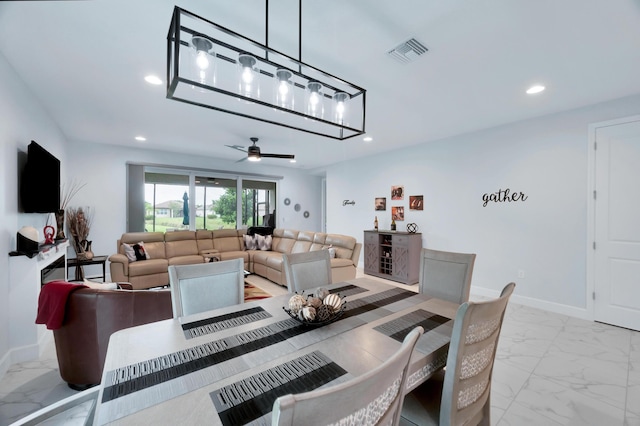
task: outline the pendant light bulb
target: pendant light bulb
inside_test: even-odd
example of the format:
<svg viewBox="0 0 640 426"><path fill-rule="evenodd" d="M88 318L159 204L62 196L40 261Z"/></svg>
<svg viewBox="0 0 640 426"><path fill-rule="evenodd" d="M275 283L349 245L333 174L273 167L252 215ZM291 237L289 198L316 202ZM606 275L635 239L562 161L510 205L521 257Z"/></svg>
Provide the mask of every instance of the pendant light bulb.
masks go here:
<svg viewBox="0 0 640 426"><path fill-rule="evenodd" d="M214 64L215 54L213 51L213 43L204 37L196 35L192 37L191 44L193 55L193 69L194 79L200 83L208 85L215 85L215 72L213 64ZM203 88L200 88L201 91L207 91Z"/></svg>
<svg viewBox="0 0 640 426"><path fill-rule="evenodd" d="M258 71L254 66L256 65L257 61L255 57L247 53L239 54L238 60L239 68L239 93L246 97L259 98L259 91L257 75Z"/></svg>
<svg viewBox="0 0 640 426"><path fill-rule="evenodd" d="M347 103L350 98L349 94L342 92L336 92L333 97L334 105L334 121L339 124L344 124L344 117L347 110Z"/></svg>
<svg viewBox="0 0 640 426"><path fill-rule="evenodd" d="M324 96L321 91L323 87L322 84L316 81L310 81L307 85L307 115L322 118L324 113L323 102L323 98Z"/></svg>
<svg viewBox="0 0 640 426"><path fill-rule="evenodd" d="M293 84L291 80L292 72L286 69L281 68L277 69L274 77L275 93L276 105L288 109L293 110L294 106L294 95Z"/></svg>
<svg viewBox="0 0 640 426"><path fill-rule="evenodd" d="M198 67L202 70L206 70L209 66L209 61L207 57L207 53L200 50L197 54L196 63Z"/></svg>

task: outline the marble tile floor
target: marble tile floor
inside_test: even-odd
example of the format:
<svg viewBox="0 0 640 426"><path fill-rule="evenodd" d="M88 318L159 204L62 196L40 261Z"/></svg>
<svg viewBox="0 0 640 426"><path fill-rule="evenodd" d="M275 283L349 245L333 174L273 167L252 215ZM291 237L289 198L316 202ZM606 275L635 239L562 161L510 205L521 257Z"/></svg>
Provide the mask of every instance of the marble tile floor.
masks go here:
<svg viewBox="0 0 640 426"><path fill-rule="evenodd" d="M507 310L499 344L492 385L491 403L492 407L492 426L549 425L640 426L640 332L582 320L516 304L511 302ZM52 340L39 360L12 366L0 383L0 425L7 425L46 405L75 393L58 377L54 346ZM49 420L48 425L82 424L87 409L80 407L80 413L74 412ZM261 287L273 294L283 292L275 284L265 283ZM482 299L472 294L472 300Z"/></svg>

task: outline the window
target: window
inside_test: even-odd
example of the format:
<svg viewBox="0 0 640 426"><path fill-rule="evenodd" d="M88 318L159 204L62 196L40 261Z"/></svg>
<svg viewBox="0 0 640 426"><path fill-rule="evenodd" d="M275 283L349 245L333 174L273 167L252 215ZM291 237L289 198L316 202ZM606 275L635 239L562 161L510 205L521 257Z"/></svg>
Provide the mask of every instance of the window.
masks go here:
<svg viewBox="0 0 640 426"><path fill-rule="evenodd" d="M200 176L196 176L195 180L196 206L196 225L195 229L206 229L210 230L221 229L235 229L237 221L237 212L236 193L237 181L232 179L228 179Z"/></svg>
<svg viewBox="0 0 640 426"><path fill-rule="evenodd" d="M128 178L128 232L140 231L155 232L164 232L177 230L214 229L234 229L242 227L275 225L276 182L245 179L239 177L222 175L218 177L212 172L210 176L202 172L198 173L154 166L129 165ZM242 190L240 201L236 196L240 181ZM144 207L139 200L144 197ZM141 219L144 215L144 225Z"/></svg>
<svg viewBox="0 0 640 426"><path fill-rule="evenodd" d="M190 229L189 222L188 200L189 188L189 176L187 175L152 173L145 172L145 231L150 232L161 232ZM185 200L187 207L185 211Z"/></svg>
<svg viewBox="0 0 640 426"><path fill-rule="evenodd" d="M242 206L243 216L243 225L250 226L275 226L276 185L275 182L248 180L242 180L243 194Z"/></svg>

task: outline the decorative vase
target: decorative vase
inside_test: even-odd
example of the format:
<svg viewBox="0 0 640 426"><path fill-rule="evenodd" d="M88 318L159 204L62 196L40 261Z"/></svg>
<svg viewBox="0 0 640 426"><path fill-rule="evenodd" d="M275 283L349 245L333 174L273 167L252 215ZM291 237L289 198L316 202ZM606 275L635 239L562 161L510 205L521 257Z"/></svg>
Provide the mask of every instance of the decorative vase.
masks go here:
<svg viewBox="0 0 640 426"><path fill-rule="evenodd" d="M64 224L65 212L63 209L59 209L61 210L58 210L54 213L56 222L56 228L57 230L55 240L62 240L66 238L64 232Z"/></svg>
<svg viewBox="0 0 640 426"><path fill-rule="evenodd" d="M83 240L79 242L78 246L79 250L77 254L78 259L85 260L91 260L94 256L93 252L91 251L91 247L92 241Z"/></svg>

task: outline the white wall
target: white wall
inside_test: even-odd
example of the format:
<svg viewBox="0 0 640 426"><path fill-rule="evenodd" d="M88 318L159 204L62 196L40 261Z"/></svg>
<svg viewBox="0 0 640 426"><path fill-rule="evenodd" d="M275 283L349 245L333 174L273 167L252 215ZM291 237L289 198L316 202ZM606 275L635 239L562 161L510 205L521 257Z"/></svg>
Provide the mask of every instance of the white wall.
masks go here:
<svg viewBox="0 0 640 426"><path fill-rule="evenodd" d="M475 293L495 295L510 281L518 283L514 296L520 302L578 316L590 317L586 311L587 189L588 124L640 113L640 95L585 108L459 136L332 166L327 171L328 231L355 235L362 241L362 230L372 228L376 213L382 229L389 229L392 205L405 206L405 222L398 222L398 230L406 230L406 223L415 222L423 234L423 247L445 250L477 253L472 288ZM527 194L527 201L483 204L482 195L507 188ZM424 195L424 211L408 211L409 195ZM390 189L391 185L405 185L404 201L391 201ZM374 197L387 197L387 212L374 212ZM356 200L356 206L341 206L344 199ZM518 278L518 271L524 272L524 278ZM374 143L394 143L378 140Z"/></svg>
<svg viewBox="0 0 640 426"><path fill-rule="evenodd" d="M11 282L9 275L9 252L16 249L16 233L23 225L35 226L43 240L43 228L49 219L54 224L53 215L41 214L19 214L18 209L18 198L19 172L18 163L19 153L26 153L27 147L31 140L35 140L62 161L61 175L64 180L64 166L66 161L65 138L59 129L26 86L22 82L0 51L0 165L0 210L2 219L0 223L0 378L12 363L12 349L9 342L10 310L8 305L11 293L21 290L18 285L23 283Z"/></svg>

